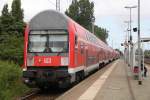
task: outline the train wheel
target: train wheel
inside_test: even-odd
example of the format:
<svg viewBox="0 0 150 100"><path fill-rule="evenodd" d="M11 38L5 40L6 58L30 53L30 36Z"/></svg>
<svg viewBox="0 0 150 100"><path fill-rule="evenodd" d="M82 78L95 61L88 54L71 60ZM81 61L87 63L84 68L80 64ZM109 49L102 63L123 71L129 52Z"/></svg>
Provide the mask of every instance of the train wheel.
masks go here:
<svg viewBox="0 0 150 100"><path fill-rule="evenodd" d="M41 91L45 91L48 90L48 87L42 86L38 86L38 87Z"/></svg>
<svg viewBox="0 0 150 100"><path fill-rule="evenodd" d="M99 67L100 70L102 68L102 64L100 62Z"/></svg>
<svg viewBox="0 0 150 100"><path fill-rule="evenodd" d="M85 77L84 71L79 72L81 73L80 76L81 74L81 79L82 81Z"/></svg>
<svg viewBox="0 0 150 100"><path fill-rule="evenodd" d="M76 75L76 83L78 83L83 80L85 76L84 71L79 71L81 72L77 72Z"/></svg>
<svg viewBox="0 0 150 100"><path fill-rule="evenodd" d="M70 78L68 77L63 80L64 81L59 81L58 85L60 87L58 88L66 89L70 87L71 83L70 82Z"/></svg>
<svg viewBox="0 0 150 100"><path fill-rule="evenodd" d="M75 77L76 81L76 84L80 82L80 74L78 73L76 73L76 79Z"/></svg>

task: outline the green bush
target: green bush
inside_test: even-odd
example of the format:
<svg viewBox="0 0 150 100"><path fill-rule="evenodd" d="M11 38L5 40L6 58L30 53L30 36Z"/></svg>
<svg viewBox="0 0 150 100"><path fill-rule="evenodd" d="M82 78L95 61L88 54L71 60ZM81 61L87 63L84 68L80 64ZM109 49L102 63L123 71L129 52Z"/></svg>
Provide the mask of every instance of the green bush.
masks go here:
<svg viewBox="0 0 150 100"><path fill-rule="evenodd" d="M22 82L21 80L22 72L20 67L12 62L8 62L0 61L0 100L12 100L12 98L14 99L19 96L23 94L24 93L29 90Z"/></svg>
<svg viewBox="0 0 150 100"><path fill-rule="evenodd" d="M145 49L144 54L146 58L150 58L150 50L146 50Z"/></svg>

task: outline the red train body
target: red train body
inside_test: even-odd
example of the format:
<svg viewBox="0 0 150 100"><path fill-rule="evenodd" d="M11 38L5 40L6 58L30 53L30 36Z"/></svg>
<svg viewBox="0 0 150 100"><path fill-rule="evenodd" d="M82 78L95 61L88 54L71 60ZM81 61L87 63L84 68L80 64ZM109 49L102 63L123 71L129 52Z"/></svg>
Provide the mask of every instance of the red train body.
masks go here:
<svg viewBox="0 0 150 100"><path fill-rule="evenodd" d="M67 86L71 83L82 80L82 79L92 71L99 68L101 64L104 64L114 60L118 58L119 56L118 52L109 47L103 42L94 35L75 22L70 18L56 11L50 10L46 11L44 11L38 14L34 17L31 20L27 26L25 31L24 46L24 56L23 77L24 81L27 85L31 86L35 86L42 87L47 86L51 84L59 84L57 85L61 87L65 87Z"/></svg>

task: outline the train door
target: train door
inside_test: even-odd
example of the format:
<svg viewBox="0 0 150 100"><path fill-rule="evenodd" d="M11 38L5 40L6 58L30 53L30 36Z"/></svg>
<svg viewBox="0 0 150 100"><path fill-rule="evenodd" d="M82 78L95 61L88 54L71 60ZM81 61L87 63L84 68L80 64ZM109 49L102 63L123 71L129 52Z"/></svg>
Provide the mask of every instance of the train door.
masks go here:
<svg viewBox="0 0 150 100"><path fill-rule="evenodd" d="M87 67L88 65L88 47L89 46L85 45L84 50L84 55L83 53L84 57L84 66Z"/></svg>
<svg viewBox="0 0 150 100"><path fill-rule="evenodd" d="M80 67L83 66L84 66L84 57L85 59L84 54L85 56L84 52L85 54L84 50L85 46L84 48L84 43L81 41L80 40L77 36L76 37L75 42L76 40L75 45L75 62L76 66L79 66L77 67L81 66Z"/></svg>
<svg viewBox="0 0 150 100"><path fill-rule="evenodd" d="M79 46L75 45L75 66L79 65L78 64L78 47Z"/></svg>
<svg viewBox="0 0 150 100"><path fill-rule="evenodd" d="M76 34L75 36L75 66L78 66L78 48L79 50L78 45L78 38Z"/></svg>
<svg viewBox="0 0 150 100"><path fill-rule="evenodd" d="M102 49L100 49L99 54L99 62L102 63L103 57Z"/></svg>
<svg viewBox="0 0 150 100"><path fill-rule="evenodd" d="M81 48L80 53L81 51L82 64L83 66L87 66L87 52L88 52L86 44L83 42L81 42L80 47Z"/></svg>
<svg viewBox="0 0 150 100"><path fill-rule="evenodd" d="M97 55L96 62L99 63L100 63L100 50L97 50Z"/></svg>

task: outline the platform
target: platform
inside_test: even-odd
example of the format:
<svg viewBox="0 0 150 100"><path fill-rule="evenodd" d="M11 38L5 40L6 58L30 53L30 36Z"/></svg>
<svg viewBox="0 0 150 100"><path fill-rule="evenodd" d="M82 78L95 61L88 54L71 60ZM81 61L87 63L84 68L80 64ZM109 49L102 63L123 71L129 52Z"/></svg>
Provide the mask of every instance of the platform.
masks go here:
<svg viewBox="0 0 150 100"><path fill-rule="evenodd" d="M146 78L143 79L143 83L142 85L138 85L138 81L134 79L130 71L130 67L127 66L122 59L120 59L108 65L104 68L100 70L83 81L79 84L68 91L58 98L56 99L59 100L150 100L150 78L149 74ZM148 72L150 72L150 70L148 67Z"/></svg>

